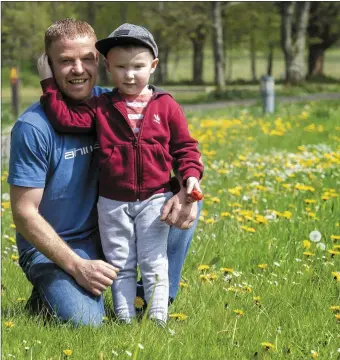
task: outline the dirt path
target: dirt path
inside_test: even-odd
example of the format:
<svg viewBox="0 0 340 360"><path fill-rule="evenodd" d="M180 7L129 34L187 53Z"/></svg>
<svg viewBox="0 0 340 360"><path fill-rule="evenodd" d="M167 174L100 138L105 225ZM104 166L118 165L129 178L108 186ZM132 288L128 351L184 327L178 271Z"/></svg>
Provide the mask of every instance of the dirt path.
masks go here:
<svg viewBox="0 0 340 360"><path fill-rule="evenodd" d="M209 103L188 105L184 105L182 106L184 110L189 112L192 111L209 110L220 109L232 106L248 106L253 105L258 103L262 100L258 98L259 99L247 99L227 101L222 101L213 103ZM276 97L276 102L285 103L291 103L307 101L333 100L340 99L340 93L316 93L318 94L313 94L297 96L280 96ZM1 157L4 165L8 162L10 149L10 133L11 127L7 127L9 128L2 129L1 144Z"/></svg>

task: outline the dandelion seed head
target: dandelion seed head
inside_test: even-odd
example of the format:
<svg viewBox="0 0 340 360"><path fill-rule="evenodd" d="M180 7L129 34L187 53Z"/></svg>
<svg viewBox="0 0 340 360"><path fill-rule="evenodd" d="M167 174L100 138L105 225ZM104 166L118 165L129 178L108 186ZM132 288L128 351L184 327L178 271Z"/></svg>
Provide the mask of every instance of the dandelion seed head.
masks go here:
<svg viewBox="0 0 340 360"><path fill-rule="evenodd" d="M317 248L323 251L326 249L326 245L324 243L320 242L316 245Z"/></svg>
<svg viewBox="0 0 340 360"><path fill-rule="evenodd" d="M320 232L316 230L312 231L309 235L309 239L313 242L318 242L320 241L322 236Z"/></svg>

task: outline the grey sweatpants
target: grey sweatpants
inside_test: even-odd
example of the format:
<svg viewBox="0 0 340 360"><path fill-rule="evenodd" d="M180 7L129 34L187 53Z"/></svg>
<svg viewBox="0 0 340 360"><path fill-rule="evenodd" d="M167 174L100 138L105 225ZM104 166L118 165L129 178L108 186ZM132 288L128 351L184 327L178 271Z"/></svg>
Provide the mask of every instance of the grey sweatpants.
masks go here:
<svg viewBox="0 0 340 360"><path fill-rule="evenodd" d="M122 202L100 197L98 202L99 226L102 246L107 261L120 269L117 279L113 281L112 292L116 316L124 322L128 322L137 315L134 304L136 293L137 269L138 264L142 275L145 298L148 304L152 301L149 312L150 318L165 322L167 319L169 288L167 250L167 242L169 227L165 222L160 221L161 210L166 200L172 196L172 192L164 194L157 194L144 201L132 202Z"/></svg>

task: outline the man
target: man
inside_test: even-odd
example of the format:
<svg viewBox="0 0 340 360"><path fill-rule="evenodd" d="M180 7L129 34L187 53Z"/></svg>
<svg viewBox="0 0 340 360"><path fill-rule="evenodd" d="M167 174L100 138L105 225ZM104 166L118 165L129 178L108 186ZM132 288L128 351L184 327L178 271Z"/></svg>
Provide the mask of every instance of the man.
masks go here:
<svg viewBox="0 0 340 360"><path fill-rule="evenodd" d="M76 325L100 325L104 314L104 305L102 293L112 284L119 270L103 261L98 232L96 207L98 171L95 159L95 155L98 145L93 137L88 135L62 135L53 130L40 105L36 103L26 110L12 129L9 179L13 217L17 228L17 241L20 257L19 262L28 279L34 286L28 306L36 310L42 305L61 319L69 321ZM87 23L70 19L66 19L55 23L48 28L45 35L45 51L48 55L58 87L71 103L81 101L93 95L98 95L105 90L95 87L97 75L98 54L95 48L96 36L93 30ZM174 225L187 230L171 229L168 242L170 293L170 302L174 299L177 293L181 269L194 231L192 226L197 215L197 205L185 203L186 191L181 189L164 207L162 218L170 225Z"/></svg>

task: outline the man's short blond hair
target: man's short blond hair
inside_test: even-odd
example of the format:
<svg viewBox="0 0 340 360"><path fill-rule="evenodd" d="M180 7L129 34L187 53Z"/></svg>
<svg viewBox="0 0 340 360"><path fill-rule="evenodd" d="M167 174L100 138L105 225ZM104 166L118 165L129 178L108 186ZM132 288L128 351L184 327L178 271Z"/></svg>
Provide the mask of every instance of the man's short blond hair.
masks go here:
<svg viewBox="0 0 340 360"><path fill-rule="evenodd" d="M55 22L45 31L45 51L47 54L53 42L62 38L70 39L72 40L79 37L88 37L93 38L95 42L97 39L94 30L87 22L70 18L66 18Z"/></svg>

